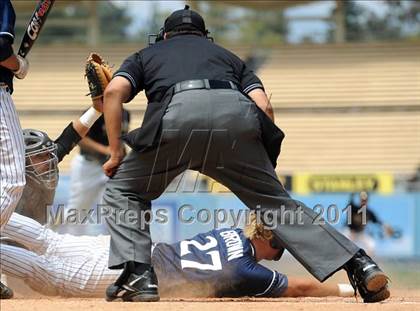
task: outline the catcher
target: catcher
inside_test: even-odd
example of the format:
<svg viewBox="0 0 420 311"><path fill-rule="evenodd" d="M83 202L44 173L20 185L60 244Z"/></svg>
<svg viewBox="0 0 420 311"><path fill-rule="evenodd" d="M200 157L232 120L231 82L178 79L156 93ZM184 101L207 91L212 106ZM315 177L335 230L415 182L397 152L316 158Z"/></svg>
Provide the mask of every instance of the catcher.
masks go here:
<svg viewBox="0 0 420 311"><path fill-rule="evenodd" d="M56 169L57 163L61 161L89 131L102 114L102 100L103 92L112 77L112 72L110 68L98 54L92 53L86 61L85 74L87 78L91 97L92 97L92 105L80 118L75 120L68 125L57 139L53 143L48 137L44 137L39 131L32 132L28 131L25 133L33 138L43 139L33 146L35 154L28 153L28 148L26 152L27 157L26 172L28 176L28 168L31 168L29 175L33 175L34 178L28 178L27 183L15 211L19 213L30 217L42 223L46 223L46 206L53 203L55 191L55 187L58 182L58 170ZM31 164L32 158L40 152L36 149L42 145L44 152L52 153L53 157L35 165ZM0 298L4 299L13 297L13 291L5 285L0 282ZM33 206L37 208L28 208L28 202ZM45 170L44 165L48 165L49 169ZM42 174L37 173L41 168ZM47 145L47 141L51 142Z"/></svg>

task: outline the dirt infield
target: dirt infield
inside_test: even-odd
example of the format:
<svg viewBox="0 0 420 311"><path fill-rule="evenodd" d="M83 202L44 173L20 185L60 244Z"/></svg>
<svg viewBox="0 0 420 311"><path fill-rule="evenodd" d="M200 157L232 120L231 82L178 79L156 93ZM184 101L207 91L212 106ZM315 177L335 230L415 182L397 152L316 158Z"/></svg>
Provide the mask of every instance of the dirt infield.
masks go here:
<svg viewBox="0 0 420 311"><path fill-rule="evenodd" d="M384 311L405 310L409 311L420 310L420 261L413 262L394 261L381 263L391 278L391 298L382 303L374 304L363 304L360 299L331 297L325 298L302 298L294 299L290 298L270 299L263 298L221 299L163 299L157 303L108 303L103 299L47 298L36 293L19 281L10 282L10 286L14 289L16 298L11 300L1 300L0 305L0 311L77 311L81 310L94 311L139 311L143 310L166 311L190 310L195 311L211 311L219 309L221 311L247 310L276 311L352 311L365 310L370 311L377 310ZM292 259L283 258L280 263L270 263L273 269L285 271L290 275L309 277L308 273ZM343 283L348 282L346 274L340 270L328 282L335 283Z"/></svg>
<svg viewBox="0 0 420 311"><path fill-rule="evenodd" d="M101 299L67 299L63 298L45 299L17 299L1 301L1 311L61 311L80 310L103 311L135 311L144 310L165 311L190 310L197 311L212 311L217 308L224 311L245 310L262 310L267 311L282 310L293 311L314 310L319 311L323 310L332 311L338 310L342 311L351 310L369 310L367 311L379 310L384 311L405 310L409 311L420 310L420 293L413 291L403 293L399 293L385 302L376 304L364 304L352 298L315 298L293 299L196 299L165 299L157 303L109 303Z"/></svg>

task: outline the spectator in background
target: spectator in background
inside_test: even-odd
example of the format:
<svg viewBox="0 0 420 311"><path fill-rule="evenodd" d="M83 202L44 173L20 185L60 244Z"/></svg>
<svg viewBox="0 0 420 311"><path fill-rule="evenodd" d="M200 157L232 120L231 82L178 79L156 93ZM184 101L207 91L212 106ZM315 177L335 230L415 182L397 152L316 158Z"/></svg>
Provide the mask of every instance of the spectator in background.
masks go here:
<svg viewBox="0 0 420 311"><path fill-rule="evenodd" d="M419 165L416 172L407 182L407 190L410 192L420 192L420 165Z"/></svg>
<svg viewBox="0 0 420 311"><path fill-rule="evenodd" d="M109 149L109 145L103 116L101 116L92 127L85 138L79 142L80 154L76 156L72 162L71 168L70 185L70 192L68 204L68 210L79 209L87 210L96 206L100 201L108 178L104 173L101 166L107 161L110 154ZM130 120L130 115L127 110L123 110L122 127L122 134L127 134Z"/></svg>
<svg viewBox="0 0 420 311"><path fill-rule="evenodd" d="M350 197L350 201L348 204L350 211L347 215L350 215L350 219L347 219L346 225L348 230L346 231L346 235L356 244L360 247L364 249L369 253L374 254L375 248L375 241L373 237L366 232L366 226L369 222L381 226L382 231L388 236L392 236L394 232L393 228L388 225L383 223L377 216L368 206L368 196L367 192L363 191L360 194L360 203L358 206L354 201L354 193L352 193Z"/></svg>

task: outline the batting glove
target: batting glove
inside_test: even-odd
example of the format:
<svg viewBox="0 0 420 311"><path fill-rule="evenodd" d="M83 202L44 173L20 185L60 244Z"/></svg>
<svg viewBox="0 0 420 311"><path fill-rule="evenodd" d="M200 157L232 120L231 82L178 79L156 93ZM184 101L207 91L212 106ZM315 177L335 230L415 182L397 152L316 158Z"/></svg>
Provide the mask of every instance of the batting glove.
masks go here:
<svg viewBox="0 0 420 311"><path fill-rule="evenodd" d="M26 76L29 70L29 64L28 60L18 55L16 56L19 64L19 69L13 72L16 78L20 79L24 79Z"/></svg>

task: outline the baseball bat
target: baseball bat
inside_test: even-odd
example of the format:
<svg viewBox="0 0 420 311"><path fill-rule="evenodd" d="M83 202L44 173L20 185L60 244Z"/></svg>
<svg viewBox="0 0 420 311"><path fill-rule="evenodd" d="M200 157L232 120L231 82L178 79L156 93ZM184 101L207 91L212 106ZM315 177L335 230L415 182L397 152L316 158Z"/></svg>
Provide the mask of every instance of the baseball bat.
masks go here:
<svg viewBox="0 0 420 311"><path fill-rule="evenodd" d="M21 43L18 53L22 57L26 57L38 37L50 11L55 1L56 0L40 0L30 20L27 28Z"/></svg>

